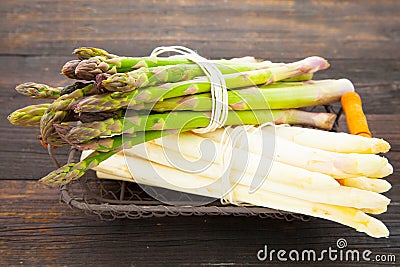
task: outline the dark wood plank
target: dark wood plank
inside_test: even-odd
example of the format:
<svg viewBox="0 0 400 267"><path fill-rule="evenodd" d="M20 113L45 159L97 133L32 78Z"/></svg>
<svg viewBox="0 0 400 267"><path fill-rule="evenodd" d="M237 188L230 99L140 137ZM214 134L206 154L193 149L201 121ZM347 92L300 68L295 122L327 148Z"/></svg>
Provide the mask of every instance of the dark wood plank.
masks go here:
<svg viewBox="0 0 400 267"><path fill-rule="evenodd" d="M386 239L374 239L350 229L328 221L316 219L310 222L293 221L289 222L273 219L262 219L255 217L171 217L134 220L101 221L95 216L86 215L79 211L69 209L66 205L58 204L58 192L33 182L23 181L0 181L0 236L1 266L25 265L30 266L47 265L68 266L159 266L163 265L174 266L181 264L196 265L229 264L260 264L255 254L266 245L271 249L313 249L320 251L329 247L335 248L337 239L342 237L347 240L349 249L370 249L374 254L383 253L399 256L400 251L399 242L400 235L399 226L399 202L392 203L387 213L378 217L386 223L391 231L391 237ZM338 262L324 261L326 265L337 266Z"/></svg>
<svg viewBox="0 0 400 267"><path fill-rule="evenodd" d="M326 249L335 245L338 238L346 238L351 249L370 249L375 254L382 253L400 256L400 204L400 132L399 64L400 5L397 0L343 1L239 1L197 1L191 0L167 1L108 1L16 0L0 2L0 71L3 75L0 84L0 266L126 266L229 265L259 265L255 254L266 245L271 249ZM395 168L394 174L387 178L394 186L386 195L392 199L388 212L377 217L384 221L392 233L388 239L374 239L332 222L316 219L311 222L294 221L290 223L278 220L236 217L196 217L154 218L139 220L100 221L97 216L85 214L58 203L58 192L28 179L35 180L54 169L45 151L35 139L37 130L11 127L5 118L11 111L33 102L12 90L19 82L34 81L60 86L71 82L58 73L62 64L72 58L71 51L78 46L98 46L120 55L145 56L158 45L184 45L195 49L202 55L209 58L234 57L250 55L275 61L290 61L312 55L322 55L332 63L329 70L317 74L316 78L347 78L353 81L362 97L373 135L384 138L392 144L392 151L386 155ZM66 149L59 149L54 153L65 161ZM324 261L324 265L338 266L338 262Z"/></svg>
<svg viewBox="0 0 400 267"><path fill-rule="evenodd" d="M50 1L36 0L28 1L1 1L0 55L61 55L71 52L71 47L84 45L101 46L121 54L146 55L156 46L163 45L181 44L198 50L208 57L229 57L245 55L250 51L264 58L282 57L287 58L298 58L306 55L319 54L331 58L362 58L366 56L373 58L396 58L400 55L398 50L399 18L397 14L400 9L397 1L284 1L245 1L213 2L192 0L168 2L160 1L113 1L112 5L105 1L97 0L83 3L79 1Z"/></svg>

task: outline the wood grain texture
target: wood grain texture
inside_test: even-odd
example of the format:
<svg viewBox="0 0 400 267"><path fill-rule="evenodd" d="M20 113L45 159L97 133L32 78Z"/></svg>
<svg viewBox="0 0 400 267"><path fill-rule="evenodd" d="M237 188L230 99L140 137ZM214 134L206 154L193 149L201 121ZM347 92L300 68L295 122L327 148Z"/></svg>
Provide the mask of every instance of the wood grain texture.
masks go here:
<svg viewBox="0 0 400 267"><path fill-rule="evenodd" d="M296 58L314 54L319 54L329 58L362 58L366 55L371 58L397 58L400 54L396 46L399 40L399 18L395 11L399 9L397 0L387 1L265 1L261 0L253 1L232 0L226 1L200 1L190 0L168 1L125 1L121 0L110 2L98 0L91 1L34 0L30 1L18 0L16 1L3 1L0 5L1 14L0 19L0 54L9 55L60 55L69 53L72 47L87 45L104 47L121 54L143 55L149 53L155 46L179 44L199 50L207 57L229 57L245 55L250 51L263 58L279 57Z"/></svg>
<svg viewBox="0 0 400 267"><path fill-rule="evenodd" d="M378 216L387 224L391 231L391 237L387 239L373 239L346 227L328 221L316 219L310 222L293 221L289 222L273 219L262 219L255 217L174 217L133 220L121 220L110 222L100 221L96 216L89 216L57 203L58 196L54 189L49 189L34 182L22 181L0 181L0 217L2 221L0 229L0 250L2 255L0 262L2 266L25 265L29 266L36 265L79 266L152 266L205 265L222 264L229 265L237 263L259 264L255 255L265 244L275 249L312 249L320 250L335 246L337 238L344 238L348 241L349 247L361 250L370 249L375 253L395 254L399 252L399 242L400 236L398 216L399 211L399 202L393 203L388 213ZM328 265L337 266L337 263L326 261Z"/></svg>
<svg viewBox="0 0 400 267"><path fill-rule="evenodd" d="M138 266L259 265L255 254L266 245L274 249L313 249L320 250L335 246L337 238L346 238L351 249L369 249L376 253L394 254L400 261L400 129L399 64L400 3L395 0L318 1L242 0L210 1L181 0L173 1L138 1L16 0L0 2L0 133L0 266ZM32 103L31 99L18 95L13 88L19 83L33 81L59 86L73 82L59 74L62 65L73 57L70 52L78 46L97 46L119 55L145 56L158 45L186 45L208 58L226 58L250 55L268 60L289 62L312 55L320 55L330 60L331 68L316 75L316 79L335 78L347 78L351 80L362 97L372 133L389 141L393 150L386 155L394 167L394 174L387 178L394 186L386 195L392 199L388 212L379 216L389 227L392 235L387 239L373 239L346 227L323 220L285 222L278 220L236 217L196 217L156 218L137 220L100 221L96 216L87 215L58 203L59 197L57 190L47 188L34 181L54 169L45 151L35 139L38 130L11 126L5 118L13 110ZM66 149L59 149L55 152L62 162L66 159ZM342 263L326 261L324 265L336 266Z"/></svg>

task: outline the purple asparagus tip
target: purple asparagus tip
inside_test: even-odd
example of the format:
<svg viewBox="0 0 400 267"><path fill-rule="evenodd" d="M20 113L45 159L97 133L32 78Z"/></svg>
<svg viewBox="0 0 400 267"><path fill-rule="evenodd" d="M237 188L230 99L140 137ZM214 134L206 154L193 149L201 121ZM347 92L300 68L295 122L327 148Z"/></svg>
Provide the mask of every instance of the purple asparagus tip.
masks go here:
<svg viewBox="0 0 400 267"><path fill-rule="evenodd" d="M80 62L82 61L78 60L72 60L65 63L65 64L62 68L61 73L67 77L73 79L78 79L78 78L75 73L75 70Z"/></svg>
<svg viewBox="0 0 400 267"><path fill-rule="evenodd" d="M301 61L300 62L302 66L301 68L300 68L303 73L313 73L317 71L322 70L329 68L330 65L327 60L321 57L317 56L310 56L312 57L308 57Z"/></svg>

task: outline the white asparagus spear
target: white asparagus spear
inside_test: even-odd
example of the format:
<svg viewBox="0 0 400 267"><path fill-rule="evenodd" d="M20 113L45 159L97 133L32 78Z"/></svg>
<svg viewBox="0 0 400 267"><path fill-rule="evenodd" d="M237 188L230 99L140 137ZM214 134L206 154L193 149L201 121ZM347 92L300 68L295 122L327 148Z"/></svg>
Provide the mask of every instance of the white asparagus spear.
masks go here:
<svg viewBox="0 0 400 267"><path fill-rule="evenodd" d="M370 154L385 153L390 150L390 144L383 139L375 138L370 138L338 132L340 133L297 127L275 126L274 130L269 127L265 127L262 131L268 131L271 133L275 132L276 135L302 145L321 149L329 151L345 153L366 153Z"/></svg>
<svg viewBox="0 0 400 267"><path fill-rule="evenodd" d="M388 191L392 188L391 184L387 181L382 179L373 179L365 177L356 177L354 178L350 178L338 179L339 183L343 185L344 186L350 187L357 188L370 191L379 193L383 193Z"/></svg>
<svg viewBox="0 0 400 267"><path fill-rule="evenodd" d="M316 129L312 129L293 126L279 125L262 128L265 133L275 135L304 146L311 147L334 152L345 153L375 154L388 152L390 149L390 144L383 139L375 138L369 138L342 132L330 132ZM218 134L218 131L207 133L208 138L212 138L213 134Z"/></svg>
<svg viewBox="0 0 400 267"><path fill-rule="evenodd" d="M235 145L236 147L233 152L237 156L232 160L237 160L232 164L239 167L241 161L246 161L250 165L249 170L257 170L258 164L270 162L272 158L276 161L315 172L323 173L331 176L335 178L341 178L365 176L377 178L381 178L392 174L392 168L387 168L387 165L391 166L386 158L372 154L340 153L302 146L279 137L273 137L269 134L264 136L259 132L253 132L248 135L244 134L242 136ZM193 155L198 158L202 157L207 160L212 162L224 133L223 129L212 132L199 135L190 132L173 135L151 141L169 149L177 151L189 155ZM204 141L214 142L212 146L207 145L207 148L200 151L201 144L206 142ZM258 145L268 143L268 137L273 143L269 145ZM264 157L260 160L260 155ZM246 144L245 148L242 144Z"/></svg>
<svg viewBox="0 0 400 267"><path fill-rule="evenodd" d="M358 209L312 202L294 198L271 192L266 193L264 190L258 190L250 195L248 186L241 185L237 185L232 192L235 201L292 212L300 213L333 221L346 225L355 229L360 232L364 232L373 237L385 237L389 235L389 231L382 222L366 214ZM158 164L152 163L152 169L146 168L148 161L137 157L127 157L129 165L138 166L144 166L136 170L141 179L135 179L140 183L153 185L154 184L172 190L180 190L184 189L184 192L206 196L213 197L219 196L221 186L213 183L210 188L196 188L195 185L204 184L205 177L178 171L172 168ZM107 162L102 162L98 167L101 172L103 168L110 169L110 167L104 164ZM157 173L162 173L169 180L160 179ZM180 184L180 187L172 186L175 184ZM156 169L156 172L151 171Z"/></svg>
<svg viewBox="0 0 400 267"><path fill-rule="evenodd" d="M385 207L374 209L367 208L363 209L359 209L362 211L366 213L373 214L381 214L387 211L387 206Z"/></svg>

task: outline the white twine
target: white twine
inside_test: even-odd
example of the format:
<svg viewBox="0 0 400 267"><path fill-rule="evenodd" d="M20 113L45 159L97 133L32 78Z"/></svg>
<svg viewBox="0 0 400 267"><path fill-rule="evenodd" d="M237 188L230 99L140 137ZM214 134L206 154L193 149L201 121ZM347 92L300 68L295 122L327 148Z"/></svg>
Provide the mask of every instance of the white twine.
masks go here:
<svg viewBox="0 0 400 267"><path fill-rule="evenodd" d="M254 125L250 125L236 126L229 135L230 126L225 128L221 138L219 151L221 154L221 173L224 173L221 177L222 181L222 189L223 195L220 200L222 204L233 204L239 206L244 206L248 204L242 203L234 200L233 193L234 186L240 182L240 180L234 182L236 184L232 184L230 175L232 168L232 164L233 150L236 148L241 148L243 144L236 145L244 134L250 136L261 132L264 127L270 126L277 127L273 122L268 122L255 127ZM287 126L286 124L281 126Z"/></svg>
<svg viewBox="0 0 400 267"><path fill-rule="evenodd" d="M208 78L211 86L211 95L212 105L210 121L208 127L193 130L191 131L198 133L205 133L215 131L215 130L224 126L228 116L228 94L224 78L217 66L205 58L200 56L194 51L188 48L181 46L162 46L154 49L149 57L155 57L167 52L173 52L179 54L179 57L182 57L192 61L200 67ZM268 122L256 127L253 125L236 126L230 134L227 133L231 127L226 127L221 138L219 149L221 173L222 185L222 191L223 195L220 200L222 204L246 205L243 203L238 202L234 199L233 192L233 187L236 185L232 185L230 176L232 167L232 161L233 151L236 147L238 142L243 134L253 134L259 131L266 126L273 126L276 124Z"/></svg>
<svg viewBox="0 0 400 267"><path fill-rule="evenodd" d="M153 50L150 57L155 57L167 52L173 52L178 54L182 57L194 62L200 67L208 78L210 83L211 89L210 87L212 105L211 112L210 121L207 127L193 130L194 132L199 133L205 133L215 131L215 130L224 126L228 116L228 94L226 86L225 80L221 72L217 67L217 66L205 58L199 55L194 51L186 47L182 46L161 46L163 47L158 47Z"/></svg>
<svg viewBox="0 0 400 267"><path fill-rule="evenodd" d="M225 128L220 141L219 151L220 155L220 165L222 176L221 175L222 183L221 181L222 189L222 195L220 199L222 204L231 204L240 205L240 203L234 200L233 195L233 187L236 185L232 185L231 180L231 176L233 151L235 148L237 143L242 135L246 132L250 125L235 127L232 132L228 135L230 127Z"/></svg>

